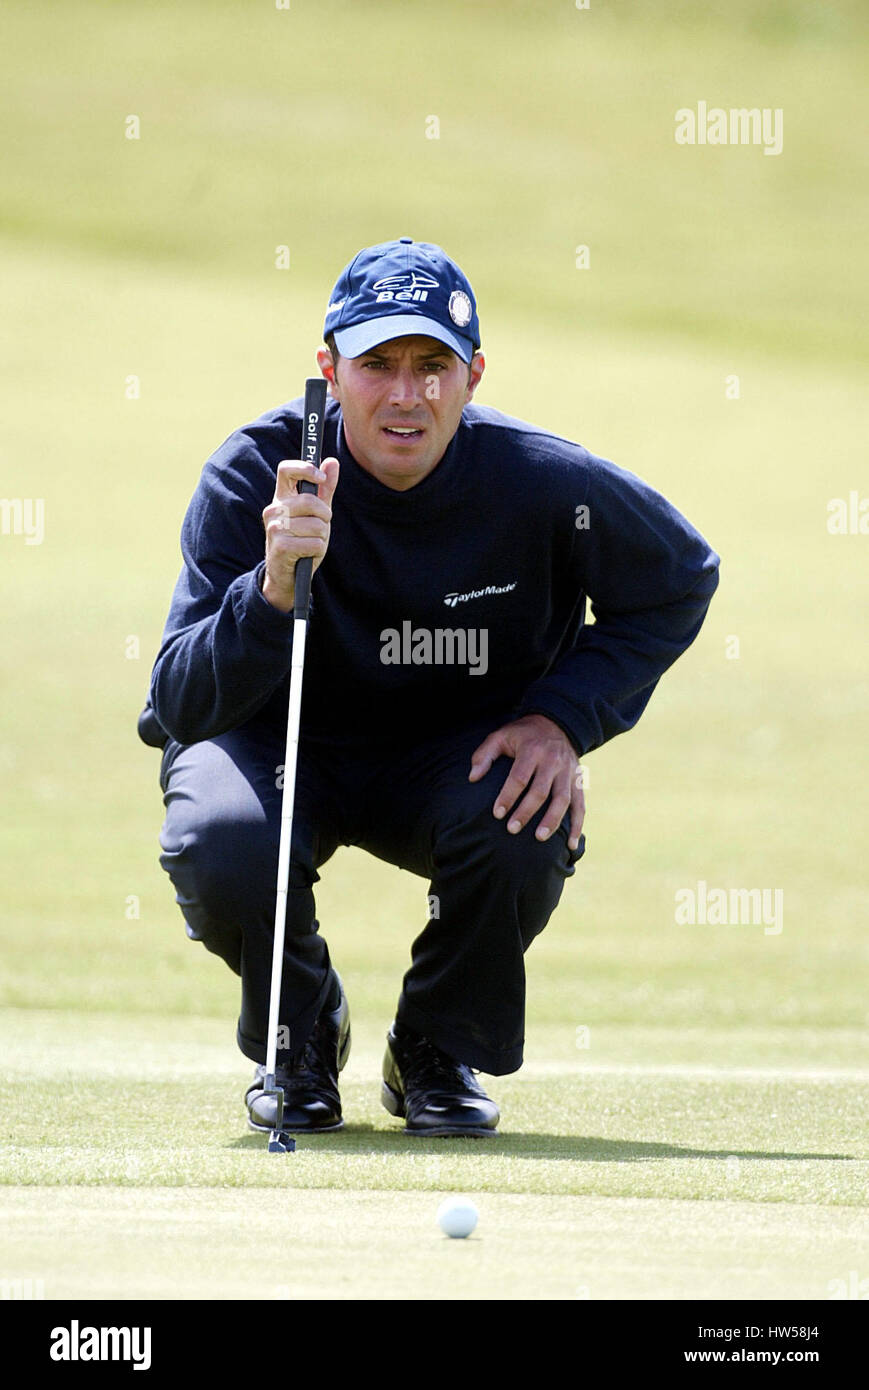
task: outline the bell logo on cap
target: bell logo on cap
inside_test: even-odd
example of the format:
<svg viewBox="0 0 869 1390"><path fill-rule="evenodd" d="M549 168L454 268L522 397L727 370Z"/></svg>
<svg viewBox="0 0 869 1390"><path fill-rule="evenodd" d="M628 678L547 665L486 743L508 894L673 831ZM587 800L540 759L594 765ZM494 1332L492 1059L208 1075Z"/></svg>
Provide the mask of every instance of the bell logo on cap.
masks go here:
<svg viewBox="0 0 869 1390"><path fill-rule="evenodd" d="M417 288L436 288L440 286L437 279L424 272L411 271L406 273L390 275L379 280L372 287L375 291L386 290L413 290Z"/></svg>
<svg viewBox="0 0 869 1390"><path fill-rule="evenodd" d="M429 289L440 287L438 280L426 272L412 272L400 273L381 278L371 287L376 293L376 303L394 300L419 302L427 300Z"/></svg>
<svg viewBox="0 0 869 1390"><path fill-rule="evenodd" d="M459 290L453 292L450 296L448 306L450 317L457 326L463 327L470 323L473 313L470 299L464 291Z"/></svg>

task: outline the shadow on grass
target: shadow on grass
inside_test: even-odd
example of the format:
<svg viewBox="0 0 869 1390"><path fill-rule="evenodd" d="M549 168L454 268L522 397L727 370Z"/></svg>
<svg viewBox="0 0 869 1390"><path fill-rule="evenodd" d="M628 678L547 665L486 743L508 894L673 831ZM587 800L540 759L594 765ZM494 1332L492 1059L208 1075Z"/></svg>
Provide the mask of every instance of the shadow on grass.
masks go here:
<svg viewBox="0 0 869 1390"><path fill-rule="evenodd" d="M849 1160L853 1157L847 1154L727 1149L709 1150L645 1141L631 1141L540 1133L497 1133L491 1138L455 1137L430 1138L409 1136L400 1131L377 1129L371 1124L347 1124L342 1130L318 1135L299 1133L295 1136L298 1147L329 1154L394 1155L401 1156L424 1152L449 1155L490 1153L494 1156L525 1159L576 1160L587 1162L638 1162L661 1158L775 1160L802 1161ZM251 1133L229 1142L225 1147L236 1150L265 1151L266 1136Z"/></svg>

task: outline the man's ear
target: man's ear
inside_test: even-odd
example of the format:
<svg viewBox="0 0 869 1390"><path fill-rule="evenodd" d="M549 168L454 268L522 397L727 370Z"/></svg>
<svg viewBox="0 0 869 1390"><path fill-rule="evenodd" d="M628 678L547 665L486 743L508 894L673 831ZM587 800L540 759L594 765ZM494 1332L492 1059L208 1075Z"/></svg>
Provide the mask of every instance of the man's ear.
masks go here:
<svg viewBox="0 0 869 1390"><path fill-rule="evenodd" d="M335 399L339 399L338 394L337 371L331 351L324 346L318 350L316 356L318 364L322 374L328 382L330 393Z"/></svg>
<svg viewBox="0 0 869 1390"><path fill-rule="evenodd" d="M466 403L471 400L485 370L485 358L482 352L479 351L474 353L469 369L469 379L466 394Z"/></svg>

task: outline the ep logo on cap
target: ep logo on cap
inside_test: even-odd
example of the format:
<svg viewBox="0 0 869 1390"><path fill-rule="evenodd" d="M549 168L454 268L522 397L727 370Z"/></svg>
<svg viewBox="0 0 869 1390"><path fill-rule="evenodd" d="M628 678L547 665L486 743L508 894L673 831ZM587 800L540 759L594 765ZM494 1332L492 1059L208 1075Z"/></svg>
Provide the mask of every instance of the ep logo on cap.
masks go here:
<svg viewBox="0 0 869 1390"><path fill-rule="evenodd" d="M353 358L392 338L417 334L432 337L449 347L468 364L481 341L474 294L465 275L438 245L405 238L362 249L343 271L334 288L326 314L324 334L333 333L340 355Z"/></svg>

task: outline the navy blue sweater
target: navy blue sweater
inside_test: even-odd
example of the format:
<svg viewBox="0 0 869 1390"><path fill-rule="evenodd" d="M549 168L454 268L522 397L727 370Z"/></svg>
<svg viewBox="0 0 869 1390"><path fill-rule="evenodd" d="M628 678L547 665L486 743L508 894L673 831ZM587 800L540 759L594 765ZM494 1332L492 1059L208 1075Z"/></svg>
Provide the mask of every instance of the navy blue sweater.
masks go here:
<svg viewBox="0 0 869 1390"><path fill-rule="evenodd" d="M341 460L328 553L314 576L305 669L301 730L367 741L408 739L491 718L493 726L524 713L543 713L562 728L580 754L635 725L662 674L695 639L718 581L718 556L679 512L641 479L573 443L484 406L469 405L443 459L425 479L407 491L390 490L359 466L346 447L338 404L328 401L324 452ZM285 736L293 618L274 609L260 591L264 568L263 510L273 498L278 462L300 456L302 400L283 405L234 433L207 462L183 523L183 564L152 677L150 701L160 723L173 739L190 744L243 725ZM477 664L458 658L468 629ZM586 623L587 598L595 621Z"/></svg>

